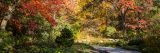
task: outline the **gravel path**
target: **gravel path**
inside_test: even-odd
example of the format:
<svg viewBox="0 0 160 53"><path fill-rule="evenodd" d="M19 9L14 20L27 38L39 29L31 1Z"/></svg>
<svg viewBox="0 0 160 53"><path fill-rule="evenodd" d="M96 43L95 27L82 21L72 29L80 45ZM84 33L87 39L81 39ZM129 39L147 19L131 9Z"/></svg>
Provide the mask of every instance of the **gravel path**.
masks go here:
<svg viewBox="0 0 160 53"><path fill-rule="evenodd" d="M94 46L92 47L96 50L102 51L106 53L140 53L142 52L128 50L120 48L107 47L98 46Z"/></svg>

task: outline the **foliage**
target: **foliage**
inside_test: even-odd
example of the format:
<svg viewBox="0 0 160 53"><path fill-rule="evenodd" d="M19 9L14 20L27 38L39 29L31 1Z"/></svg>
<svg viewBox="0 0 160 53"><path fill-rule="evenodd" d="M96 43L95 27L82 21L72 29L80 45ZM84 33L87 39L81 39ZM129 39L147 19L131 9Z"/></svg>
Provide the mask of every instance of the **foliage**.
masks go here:
<svg viewBox="0 0 160 53"><path fill-rule="evenodd" d="M13 48L14 49L13 47L14 45L14 41L12 37L13 36L9 36L11 35L10 32L0 32L0 49L1 47L0 51L3 52L13 52Z"/></svg>
<svg viewBox="0 0 160 53"><path fill-rule="evenodd" d="M17 53L27 52L31 52L40 53L38 52L47 53L54 52L56 53L65 52L65 51L70 53L72 52L77 53L78 49L76 47L76 51L72 51L72 45L76 42L81 42L87 44L97 44L110 46L111 45L123 47L134 48L138 48L139 51L142 51L146 53L155 52L160 52L159 49L159 40L160 30L159 17L160 0L1 0L0 3L0 25L6 16L11 15L10 19L6 20L7 22L7 26L5 27L7 31L0 31L0 53L2 52L7 53L15 51ZM13 7L14 11L10 13L10 6ZM66 48L68 48L63 50L64 46Z"/></svg>
<svg viewBox="0 0 160 53"><path fill-rule="evenodd" d="M52 27L53 26L56 24L54 19L52 17L50 13L52 13L57 10L59 10L59 5L63 3L62 2L61 0L53 0L55 1L51 0L44 1L42 0L29 0L31 1L22 0L21 2L22 6L23 7L19 10L23 12L24 11L27 16L30 15L34 15L38 13L39 13L45 18L46 18L47 21L51 23Z"/></svg>
<svg viewBox="0 0 160 53"><path fill-rule="evenodd" d="M144 50L145 53L152 53L150 52L155 53L160 52L160 48L159 44L160 44L159 42L160 38L159 40L159 35L153 35L155 36L150 35L152 36L147 36L145 39L146 46L147 46Z"/></svg>
<svg viewBox="0 0 160 53"><path fill-rule="evenodd" d="M62 46L67 47L65 46L69 47L72 46L73 42L74 44L73 34L69 29L65 28L63 30L62 28L61 35L58 37L57 37L55 41L58 46Z"/></svg>
<svg viewBox="0 0 160 53"><path fill-rule="evenodd" d="M114 27L110 26L108 26L106 31L105 29L102 33L103 34L109 36L113 35L116 31L116 29Z"/></svg>
<svg viewBox="0 0 160 53"><path fill-rule="evenodd" d="M150 52L155 53L160 52L160 48L159 43L160 45L159 41L160 39L158 38L160 38L159 34L160 34L158 29L160 29L159 25L160 26L158 23L159 23L159 19L153 19L152 22L153 23L155 24L151 24L149 29L147 33L146 34L145 38L144 39L146 48L142 51L146 53L152 53Z"/></svg>

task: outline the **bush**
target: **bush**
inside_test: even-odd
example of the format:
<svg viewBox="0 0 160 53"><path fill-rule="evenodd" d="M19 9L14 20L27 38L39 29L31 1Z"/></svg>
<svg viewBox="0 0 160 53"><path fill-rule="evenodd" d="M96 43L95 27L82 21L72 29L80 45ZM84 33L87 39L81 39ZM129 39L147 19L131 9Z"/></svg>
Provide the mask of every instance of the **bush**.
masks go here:
<svg viewBox="0 0 160 53"><path fill-rule="evenodd" d="M146 35L144 39L146 47L144 50L144 53L159 53L160 51L160 41L159 43L160 39L160 32L159 34L160 30L159 31L160 27L160 23L159 25L160 21L159 23L160 19L154 19L152 22L152 23L147 34L147 37Z"/></svg>
<svg viewBox="0 0 160 53"><path fill-rule="evenodd" d="M145 50L143 51L146 53L159 53L160 51L160 41L159 43L160 39L160 36L156 35L158 36L148 36L145 38L145 42L146 44L145 45L147 46Z"/></svg>
<svg viewBox="0 0 160 53"><path fill-rule="evenodd" d="M112 36L115 32L116 34L116 29L114 27L110 26L108 27L106 27L108 28L101 32L101 33L106 36Z"/></svg>
<svg viewBox="0 0 160 53"><path fill-rule="evenodd" d="M7 53L13 51L13 47L12 47L14 44L13 39L10 35L12 34L8 32L0 32L0 53L4 53L2 52Z"/></svg>
<svg viewBox="0 0 160 53"><path fill-rule="evenodd" d="M61 35L60 36L56 38L55 43L56 41L57 46L61 46L68 47L72 46L73 42L74 44L73 34L69 29L65 28L63 30L62 28Z"/></svg>

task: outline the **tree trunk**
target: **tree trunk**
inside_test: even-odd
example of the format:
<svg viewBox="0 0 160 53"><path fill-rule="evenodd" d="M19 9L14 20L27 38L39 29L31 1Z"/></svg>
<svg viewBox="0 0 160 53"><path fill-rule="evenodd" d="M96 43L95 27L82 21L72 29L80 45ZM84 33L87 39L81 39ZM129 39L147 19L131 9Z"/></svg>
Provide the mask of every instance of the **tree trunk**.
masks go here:
<svg viewBox="0 0 160 53"><path fill-rule="evenodd" d="M9 5L8 9L8 13L7 11L6 14L3 19L1 23L0 28L2 31L6 31L5 30L8 20L10 20L12 16L12 14L14 10L15 6L13 6Z"/></svg>
<svg viewBox="0 0 160 53"><path fill-rule="evenodd" d="M118 23L119 27L119 30L125 30L125 10L123 8L120 14L119 21L119 25Z"/></svg>

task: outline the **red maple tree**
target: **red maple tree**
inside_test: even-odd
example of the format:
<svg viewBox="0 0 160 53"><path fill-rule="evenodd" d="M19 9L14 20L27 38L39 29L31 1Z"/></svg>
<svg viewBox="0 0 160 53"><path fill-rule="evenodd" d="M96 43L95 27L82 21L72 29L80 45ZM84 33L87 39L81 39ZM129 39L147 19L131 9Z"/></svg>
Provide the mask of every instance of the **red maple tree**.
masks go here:
<svg viewBox="0 0 160 53"><path fill-rule="evenodd" d="M51 23L52 26L56 25L56 23L52 16L52 13L56 11L59 11L60 9L60 5L63 4L62 0L29 0L31 1L25 0L23 0L21 1L22 7L20 10L20 11L25 13L27 17L28 16L33 16L37 14L38 13L42 15L40 16L42 16L50 23Z"/></svg>
<svg viewBox="0 0 160 53"><path fill-rule="evenodd" d="M121 15L121 19L122 17L125 21L120 20L122 21L120 24L122 24L123 21L123 23L125 22L126 23L125 26L130 29L145 28L147 25L146 21L147 22L145 19L142 18L145 16L141 16L142 14L150 11L151 9L150 10L151 6L152 8L153 2L152 0L139 0L141 1L133 0L119 0L118 4L118 8L119 8L121 12L124 12L119 15ZM142 5L140 5L136 4L138 3Z"/></svg>

